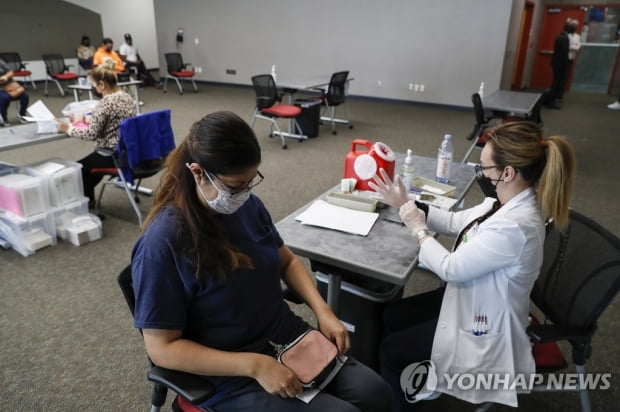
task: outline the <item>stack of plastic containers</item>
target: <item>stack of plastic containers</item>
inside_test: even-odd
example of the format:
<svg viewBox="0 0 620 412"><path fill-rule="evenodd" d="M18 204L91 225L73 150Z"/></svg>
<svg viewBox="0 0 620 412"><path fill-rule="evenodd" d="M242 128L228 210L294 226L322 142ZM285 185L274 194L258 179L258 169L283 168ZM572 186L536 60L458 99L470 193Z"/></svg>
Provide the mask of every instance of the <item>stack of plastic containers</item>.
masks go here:
<svg viewBox="0 0 620 412"><path fill-rule="evenodd" d="M49 207L54 219L57 236L72 243L76 246L102 238L102 227L100 219L88 212L88 198L84 196L83 191L81 170L82 164L59 158L54 158L36 164L23 167L24 173L41 178L44 184L48 198Z"/></svg>
<svg viewBox="0 0 620 412"><path fill-rule="evenodd" d="M44 247L56 244L56 232L53 215L50 210L43 182L40 177L31 176L13 170L0 177L0 236L11 244L11 247L23 256L29 256Z"/></svg>

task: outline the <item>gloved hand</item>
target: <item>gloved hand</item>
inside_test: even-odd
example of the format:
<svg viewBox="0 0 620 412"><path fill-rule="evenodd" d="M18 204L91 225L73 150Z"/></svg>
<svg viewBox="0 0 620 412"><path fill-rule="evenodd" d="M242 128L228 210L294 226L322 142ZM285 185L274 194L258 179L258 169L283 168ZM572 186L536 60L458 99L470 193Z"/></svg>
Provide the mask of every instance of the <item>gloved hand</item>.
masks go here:
<svg viewBox="0 0 620 412"><path fill-rule="evenodd" d="M393 183L383 168L382 167L379 171L381 178L377 175L373 176L374 183L371 181L367 184L378 194L370 197L375 199L394 207L399 208L409 200L407 192L398 174L396 176Z"/></svg>
<svg viewBox="0 0 620 412"><path fill-rule="evenodd" d="M422 210L418 208L412 199L401 206L399 210L399 215L405 224L415 235L419 230L427 228L426 221L426 216Z"/></svg>

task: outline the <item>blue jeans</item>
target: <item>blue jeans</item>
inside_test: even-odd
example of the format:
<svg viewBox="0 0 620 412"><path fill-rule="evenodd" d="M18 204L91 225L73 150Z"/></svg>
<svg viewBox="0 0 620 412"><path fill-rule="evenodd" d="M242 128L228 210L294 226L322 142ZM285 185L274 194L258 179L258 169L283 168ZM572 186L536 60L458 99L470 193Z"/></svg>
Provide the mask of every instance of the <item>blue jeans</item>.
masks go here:
<svg viewBox="0 0 620 412"><path fill-rule="evenodd" d="M0 114L5 121L8 121L7 116L8 107L12 99L8 93L0 88ZM20 108L19 112L20 116L26 115L26 110L28 106L29 100L29 96L27 92L24 92L18 99L20 102Z"/></svg>

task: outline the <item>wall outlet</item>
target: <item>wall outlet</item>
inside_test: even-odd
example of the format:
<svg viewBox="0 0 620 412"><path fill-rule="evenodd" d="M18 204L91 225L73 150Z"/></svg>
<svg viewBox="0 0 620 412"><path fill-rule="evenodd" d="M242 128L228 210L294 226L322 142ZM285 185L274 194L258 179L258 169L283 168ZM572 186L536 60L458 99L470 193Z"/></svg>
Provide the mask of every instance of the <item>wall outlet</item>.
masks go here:
<svg viewBox="0 0 620 412"><path fill-rule="evenodd" d="M237 73L235 69L233 69L227 68L226 70L226 74L232 75L236 75L236 73Z"/></svg>
<svg viewBox="0 0 620 412"><path fill-rule="evenodd" d="M377 85L378 87L382 87L382 81L380 80L378 80Z"/></svg>
<svg viewBox="0 0 620 412"><path fill-rule="evenodd" d="M419 84L415 84L414 87L414 91L417 92L419 91Z"/></svg>
<svg viewBox="0 0 620 412"><path fill-rule="evenodd" d="M198 45L199 43L199 39L197 38L194 39L195 45Z"/></svg>
<svg viewBox="0 0 620 412"><path fill-rule="evenodd" d="M202 67L198 66L197 68L196 66L196 72L198 73L202 73Z"/></svg>
<svg viewBox="0 0 620 412"><path fill-rule="evenodd" d="M413 90L413 83L409 83L409 89L410 91Z"/></svg>
<svg viewBox="0 0 620 412"><path fill-rule="evenodd" d="M420 92L424 92L425 88L425 86L426 85L422 84L420 86Z"/></svg>

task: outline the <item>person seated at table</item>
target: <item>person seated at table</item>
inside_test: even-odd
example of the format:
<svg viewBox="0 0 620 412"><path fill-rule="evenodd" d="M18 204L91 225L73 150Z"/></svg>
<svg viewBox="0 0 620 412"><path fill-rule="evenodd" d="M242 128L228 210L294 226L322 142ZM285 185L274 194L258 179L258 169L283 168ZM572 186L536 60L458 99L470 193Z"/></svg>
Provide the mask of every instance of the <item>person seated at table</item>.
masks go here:
<svg viewBox="0 0 620 412"><path fill-rule="evenodd" d="M542 265L545 232L544 219L551 218L559 229L566 227L575 172L575 154L567 140L559 136L544 138L541 128L531 122L522 121L501 124L488 131L488 140L481 153L480 164L475 167L476 178L485 197L482 203L468 210L453 212L425 206L410 200L399 178L393 183L383 170L371 185L381 201L398 208L400 216L419 244L419 261L446 283L444 287L388 304L384 313L386 336L381 345L380 354L381 374L390 384L397 397L398 411L416 407L409 402L442 392L473 403L494 402L517 407L516 389L501 389L495 390L459 389L458 385L448 386L445 375L500 372L512 376L511 383L519 373L528 376L536 372L530 342L525 331L528 325L529 295ZM409 365L423 361L432 362L437 381L437 387L415 394L415 383L403 371ZM446 250L427 230L458 237L452 251ZM408 401L400 386L407 388Z"/></svg>
<svg viewBox="0 0 620 412"><path fill-rule="evenodd" d="M93 65L93 61L95 52L95 48L90 44L90 40L88 36L82 36L81 42L79 46L77 47L76 52L79 64L83 69L88 70L92 69Z"/></svg>
<svg viewBox="0 0 620 412"><path fill-rule="evenodd" d="M125 65L128 69L135 68L137 71L138 79L141 80L144 86L152 86L157 84L150 72L146 67L138 52L137 48L133 46L132 36L128 33L124 35L125 43L119 48L119 54Z"/></svg>
<svg viewBox="0 0 620 412"><path fill-rule="evenodd" d="M0 59L0 126L9 126L8 119L8 108L11 101L19 99L19 119L20 123L26 123L26 121L23 117L26 113L29 101L29 96L25 88L22 94L17 97L12 97L8 92L4 90L4 86L17 81L13 79L14 73L4 60Z"/></svg>
<svg viewBox="0 0 620 412"><path fill-rule="evenodd" d="M89 207L93 209L96 205L94 189L104 176L91 174L92 169L114 167L114 162L110 155L99 153L97 149L115 150L119 139L119 125L125 119L136 115L136 105L132 97L117 86L117 74L112 70L113 62L108 62L95 67L88 75L88 81L96 95L101 98L94 109L87 128L79 128L61 121L58 122L58 131L83 140L95 140L95 151L78 161L82 164L82 177L85 196L89 197Z"/></svg>
<svg viewBox="0 0 620 412"><path fill-rule="evenodd" d="M146 349L153 362L162 367L207 376L216 388L216 394L200 406L223 411L387 411L391 409L392 394L388 386L377 373L350 356L331 383L308 404L294 397L302 392L302 386L292 371L278 362L271 342L282 345L290 342L312 327L292 312L282 296L281 280L300 296L316 315L320 330L335 343L341 355L350 347L348 331L323 300L302 263L284 243L263 203L252 191L264 179L260 172L261 150L252 128L233 112L214 112L192 124L188 135L168 157L165 171L141 236L134 247L131 266L135 296L135 327L142 329Z"/></svg>
<svg viewBox="0 0 620 412"><path fill-rule="evenodd" d="M98 48L94 55L93 60L93 66L97 67L97 66L101 65L110 61L114 62L114 65L112 66L108 63L108 67L113 67L113 70L117 73L126 72L126 68L123 61L117 53L112 49L114 44L112 38L104 38L102 41L102 45Z"/></svg>

